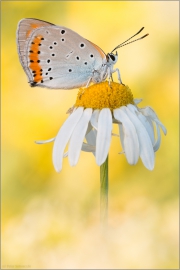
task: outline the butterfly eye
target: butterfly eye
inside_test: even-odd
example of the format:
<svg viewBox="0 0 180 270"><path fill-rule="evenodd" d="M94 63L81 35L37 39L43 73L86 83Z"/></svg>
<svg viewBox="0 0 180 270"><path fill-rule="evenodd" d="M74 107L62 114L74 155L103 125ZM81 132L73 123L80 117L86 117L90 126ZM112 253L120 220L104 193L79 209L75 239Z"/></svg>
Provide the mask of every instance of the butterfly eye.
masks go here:
<svg viewBox="0 0 180 270"><path fill-rule="evenodd" d="M116 58L115 57L113 54L109 54L110 57L112 61L115 61Z"/></svg>

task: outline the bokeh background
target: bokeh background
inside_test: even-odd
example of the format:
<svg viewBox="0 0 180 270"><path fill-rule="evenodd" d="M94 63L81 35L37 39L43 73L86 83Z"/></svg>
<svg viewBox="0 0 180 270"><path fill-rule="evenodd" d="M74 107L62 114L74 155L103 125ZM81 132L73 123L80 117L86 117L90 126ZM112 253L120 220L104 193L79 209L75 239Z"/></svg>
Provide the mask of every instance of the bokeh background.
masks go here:
<svg viewBox="0 0 180 270"><path fill-rule="evenodd" d="M1 1L1 38L2 72L1 76L2 100L2 269L9 269L70 269L178 269L178 171L179 127L178 116L179 96L179 1L55 1ZM54 137L67 117L66 110L74 104L78 90L62 91L29 87L26 76L19 62L16 45L16 30L19 19L30 17L41 19L70 28L101 47L106 53L135 33L144 25L144 33L151 34L145 39L119 49L119 60L116 66L120 69L123 82L131 88L135 98L144 98L139 107L151 105L168 131L167 136L162 135L162 144L156 155L155 170L149 171L145 168L140 160L136 166L128 165L124 155L119 155L121 148L118 137L113 137L109 157L109 229L105 232L101 231L99 219L99 169L92 154L82 152L77 167L69 167L68 158L64 160L62 173L56 173L52 164L52 144L36 145L34 141Z"/></svg>

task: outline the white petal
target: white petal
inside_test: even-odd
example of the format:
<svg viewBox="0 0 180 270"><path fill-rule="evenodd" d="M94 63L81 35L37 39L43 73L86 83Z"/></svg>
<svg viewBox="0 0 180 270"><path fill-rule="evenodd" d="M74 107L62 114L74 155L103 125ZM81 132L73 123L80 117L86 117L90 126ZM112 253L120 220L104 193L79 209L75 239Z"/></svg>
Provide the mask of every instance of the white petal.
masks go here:
<svg viewBox="0 0 180 270"><path fill-rule="evenodd" d="M155 143L155 136L154 127L154 123L151 119L150 117L146 116L145 116L148 122L151 127L151 130L153 130L153 146Z"/></svg>
<svg viewBox="0 0 180 270"><path fill-rule="evenodd" d="M145 167L150 170L153 170L154 166L154 152L152 144L149 136L145 128L141 122L136 115L131 112L127 107L122 108L126 111L129 117L135 126L139 141L140 151L140 156Z"/></svg>
<svg viewBox="0 0 180 270"><path fill-rule="evenodd" d="M151 117L151 119L155 121L155 122L159 124L165 136L167 133L167 129L165 127L160 121L157 115L154 110L150 107L148 106L148 107L142 108L141 107L140 112L141 110L144 115Z"/></svg>
<svg viewBox="0 0 180 270"><path fill-rule="evenodd" d="M97 131L92 129L89 133L85 135L86 139L89 145L90 144L95 146L96 145L96 141Z"/></svg>
<svg viewBox="0 0 180 270"><path fill-rule="evenodd" d="M144 99L134 99L134 103L137 104L138 104Z"/></svg>
<svg viewBox="0 0 180 270"><path fill-rule="evenodd" d="M83 143L81 150L85 152L95 152L95 146L94 145L86 144L88 143Z"/></svg>
<svg viewBox="0 0 180 270"><path fill-rule="evenodd" d="M62 168L62 163L64 150L75 127L79 121L83 113L83 107L79 107L69 116L62 126L57 135L54 143L53 152L53 163L55 168L57 172L60 172Z"/></svg>
<svg viewBox="0 0 180 270"><path fill-rule="evenodd" d="M159 121L161 120L155 119L154 120L158 125L159 123L159 125L161 128L165 136L167 134L167 130L165 126Z"/></svg>
<svg viewBox="0 0 180 270"><path fill-rule="evenodd" d="M113 110L114 117L118 120L122 122L122 128L120 124L119 126L120 130L120 135L123 148L125 152L126 157L129 164L133 165L137 163L139 156L139 143L137 135L136 130L133 124L127 115L122 106L120 109L117 109ZM123 131L123 135L125 136L122 136L122 129Z"/></svg>
<svg viewBox="0 0 180 270"><path fill-rule="evenodd" d="M44 144L52 142L55 140L55 137L48 140L45 140L35 141L36 144Z"/></svg>
<svg viewBox="0 0 180 270"><path fill-rule="evenodd" d="M90 123L89 121L88 126L86 133L87 135L92 129L92 125Z"/></svg>
<svg viewBox="0 0 180 270"><path fill-rule="evenodd" d="M90 108L88 108L84 110L83 114L75 128L70 139L69 147L68 152L69 153L68 155L69 161L71 166L75 166L77 164L82 146L86 131L87 131L88 124L92 114L92 109Z"/></svg>
<svg viewBox="0 0 180 270"><path fill-rule="evenodd" d="M81 150L85 152L94 152L95 150L95 146L94 145L86 144L88 143L83 143L82 146ZM68 155L68 151L63 154L63 158L67 157Z"/></svg>
<svg viewBox="0 0 180 270"><path fill-rule="evenodd" d="M120 124L118 125L119 129L120 139L123 150L124 153L124 135L123 128L122 124Z"/></svg>
<svg viewBox="0 0 180 270"><path fill-rule="evenodd" d="M149 106L148 106L144 108L140 108L140 109L143 113L143 114L147 116L151 116L153 118L158 118L158 117L154 110Z"/></svg>
<svg viewBox="0 0 180 270"><path fill-rule="evenodd" d="M153 130L154 130L154 126L155 124L157 135L155 140L155 134L154 135L154 140L153 147L155 153L158 149L159 149L161 140L161 137L159 125L154 121L150 118L152 117L146 116L147 119ZM155 133L155 131L153 132Z"/></svg>
<svg viewBox="0 0 180 270"><path fill-rule="evenodd" d="M96 163L100 166L106 160L108 153L110 145L111 140L112 122L112 116L111 112L109 108L104 108L100 111L98 121L98 127L96 143Z"/></svg>
<svg viewBox="0 0 180 270"><path fill-rule="evenodd" d="M97 131L92 129L89 133L85 135L86 140L88 144L93 145L95 148L96 143ZM95 151L93 151L94 156L95 155Z"/></svg>
<svg viewBox="0 0 180 270"><path fill-rule="evenodd" d="M97 130L98 123L98 119L100 110L96 109L97 110L94 110L90 121L92 126Z"/></svg>
<svg viewBox="0 0 180 270"><path fill-rule="evenodd" d="M153 147L155 153L158 149L159 149L161 140L161 136L159 127L155 122L157 133L157 139Z"/></svg>
<svg viewBox="0 0 180 270"><path fill-rule="evenodd" d="M127 106L135 115L135 112L137 116L146 129L150 137L152 144L153 146L154 142L154 130L150 124L147 118L148 117L146 117L140 112L139 112L137 108L131 104L127 105Z"/></svg>

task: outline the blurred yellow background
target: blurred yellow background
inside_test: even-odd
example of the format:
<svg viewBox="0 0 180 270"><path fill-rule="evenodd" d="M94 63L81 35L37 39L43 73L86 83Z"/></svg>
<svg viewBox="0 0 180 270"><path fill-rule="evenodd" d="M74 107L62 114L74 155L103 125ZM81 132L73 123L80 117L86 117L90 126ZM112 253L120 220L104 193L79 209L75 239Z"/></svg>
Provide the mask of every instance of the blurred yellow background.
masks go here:
<svg viewBox="0 0 180 270"><path fill-rule="evenodd" d="M2 187L2 269L27 268L38 269L178 269L178 165L179 133L178 111L179 49L179 1L55 1L1 1L2 73ZM152 106L167 129L167 136L162 135L162 144L156 155L155 168L152 172L147 170L140 160L136 166L129 166L123 154L119 155L121 148L118 137L113 137L109 157L109 228L105 235L101 233L99 222L99 169L92 154L82 152L77 167L69 167L68 158L64 160L62 173L56 173L52 164L52 144L36 145L33 141L53 138L67 117L66 110L74 104L78 90L65 91L51 90L36 87L32 88L28 85L26 76L19 62L16 44L16 30L19 19L30 17L40 19L70 28L102 48L106 53L138 31L144 25L144 33L150 34L147 38L118 50L119 60L116 66L120 69L123 82L130 87L135 98L144 98L138 107Z"/></svg>

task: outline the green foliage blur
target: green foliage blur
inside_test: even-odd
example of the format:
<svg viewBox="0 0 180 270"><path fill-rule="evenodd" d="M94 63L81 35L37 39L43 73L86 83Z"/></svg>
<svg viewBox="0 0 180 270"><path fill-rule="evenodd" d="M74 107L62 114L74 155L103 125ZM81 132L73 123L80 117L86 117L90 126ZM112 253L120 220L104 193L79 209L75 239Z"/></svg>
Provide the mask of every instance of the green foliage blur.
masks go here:
<svg viewBox="0 0 180 270"><path fill-rule="evenodd" d="M178 95L179 65L179 1L50 1L1 1L1 57L2 71L1 75L2 115L2 263L2 269L155 269L178 269L178 177L179 121L178 117L179 99ZM123 82L129 86L135 98L144 98L139 107L149 106L153 108L168 131L167 137L162 134L161 148L156 153L155 169L151 172L144 167L140 160L136 166L130 166L123 155L117 154L122 151L118 137L113 137L109 157L109 230L102 235L99 223L99 169L92 154L82 152L77 167L71 167L65 158L61 174L56 173L52 164L52 143L44 145L36 145L33 141L53 138L67 117L66 111L74 104L78 90L50 90L36 87L30 88L28 81L19 61L16 43L16 32L18 21L24 18L37 18L70 28L102 48L106 53L131 36L144 26L143 34L149 33L148 37L118 50L119 60L116 66L120 69ZM118 81L115 74L114 80ZM116 127L113 132L117 132Z"/></svg>

